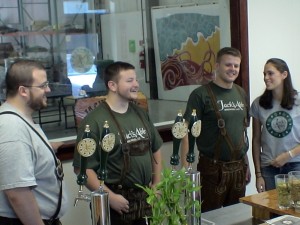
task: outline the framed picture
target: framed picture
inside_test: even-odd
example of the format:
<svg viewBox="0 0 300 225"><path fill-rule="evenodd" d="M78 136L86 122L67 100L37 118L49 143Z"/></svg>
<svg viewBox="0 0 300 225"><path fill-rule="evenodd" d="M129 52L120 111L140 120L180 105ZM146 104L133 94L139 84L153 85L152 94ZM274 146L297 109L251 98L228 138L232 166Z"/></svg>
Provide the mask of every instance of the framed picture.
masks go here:
<svg viewBox="0 0 300 225"><path fill-rule="evenodd" d="M219 4L211 4L209 5L179 6L165 8L152 8L152 19L153 35L155 54L155 59L157 76L158 94L160 99L187 101L189 95L191 91L200 85L205 84L214 79L214 66L216 54L220 47L220 27Z"/></svg>

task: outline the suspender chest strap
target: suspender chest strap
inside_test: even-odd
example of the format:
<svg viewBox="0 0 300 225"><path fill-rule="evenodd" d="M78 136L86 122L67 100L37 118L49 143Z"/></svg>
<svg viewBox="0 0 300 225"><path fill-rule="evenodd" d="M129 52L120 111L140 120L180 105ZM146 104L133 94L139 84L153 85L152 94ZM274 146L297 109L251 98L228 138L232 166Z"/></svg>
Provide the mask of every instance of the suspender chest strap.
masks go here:
<svg viewBox="0 0 300 225"><path fill-rule="evenodd" d="M132 156L136 156L143 155L150 151L151 157L152 159L153 157L151 145L151 134L141 115L140 114L130 102L128 107L132 107L135 112L141 121L146 130L147 131L149 140L140 140L135 142L127 143L126 137L123 130L112 111L109 106L104 100L103 103L105 107L109 113L114 123L115 123L120 134L121 139L122 143L122 150L124 163L122 172L120 180L120 184L123 184L124 179L126 175L126 173L128 173L130 169L130 157Z"/></svg>
<svg viewBox="0 0 300 225"><path fill-rule="evenodd" d="M221 151L220 145L222 137L223 138L224 138L231 152L231 160L235 160L239 159L240 153L241 150L244 145L244 144L248 142L247 138L248 139L246 131L247 127L247 119L245 116L244 123L244 131L241 135L240 142L237 146L235 146L232 140L229 136L227 131L226 130L226 124L217 105L217 101L216 97L211 88L210 84L205 85L205 86L209 95L210 96L212 105L215 112L219 129L219 134L216 145L215 144L214 156L214 160L218 161L220 157ZM233 84L233 88L237 88L241 97L242 101L246 107L247 110L247 104L244 100L243 96L238 88L235 84Z"/></svg>

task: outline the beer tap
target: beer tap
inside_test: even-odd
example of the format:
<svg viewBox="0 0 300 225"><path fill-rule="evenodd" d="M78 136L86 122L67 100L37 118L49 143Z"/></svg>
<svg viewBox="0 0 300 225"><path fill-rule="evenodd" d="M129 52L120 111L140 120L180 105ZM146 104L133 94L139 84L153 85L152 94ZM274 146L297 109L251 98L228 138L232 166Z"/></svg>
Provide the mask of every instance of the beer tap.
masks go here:
<svg viewBox="0 0 300 225"><path fill-rule="evenodd" d="M175 170L175 167L179 164L179 160L180 158L178 154L181 141L181 140L187 133L187 126L185 122L184 121L183 116L181 110L179 110L174 123L172 127L173 143L173 153L171 157L170 163L172 166L173 170Z"/></svg>
<svg viewBox="0 0 300 225"><path fill-rule="evenodd" d="M101 163L100 164L100 169L98 172L98 178L100 182L100 187L102 186L107 177L107 169L106 169L108 153L112 150L115 144L115 135L112 133L110 133L109 126L107 121L105 121L103 128L103 130L101 140L101 148L102 150L100 156Z"/></svg>
<svg viewBox="0 0 300 225"><path fill-rule="evenodd" d="M114 148L115 142L115 135L109 131L109 126L107 121L105 121L102 134L100 138L100 151L99 153L101 162L100 168L97 172L97 178L99 179L100 183L99 189L92 192L88 195L83 193L83 186L86 185L88 176L87 177L86 170L87 158L91 156L96 150L96 144L95 140L91 137L90 126L86 125L82 140L78 143L77 148L80 155L80 172L77 177L77 183L79 186L79 190L74 205L76 206L78 201L81 200L91 202L92 218L92 225L110 225L110 215L108 193L104 189L104 182L107 177L107 172L106 168L108 153Z"/></svg>
<svg viewBox="0 0 300 225"><path fill-rule="evenodd" d="M87 183L87 179L88 177L86 173L86 169L87 157L91 156L95 152L96 148L96 144L95 139L91 138L90 127L89 125L86 125L82 140L78 143L77 147L77 151L78 151L81 157L80 158L80 172L77 177L77 184L79 185L79 189L77 197L75 199L74 206L77 206L77 204L79 200L88 201L91 199L89 195L83 193L83 186Z"/></svg>
<svg viewBox="0 0 300 225"><path fill-rule="evenodd" d="M199 137L199 136L201 132L201 120L198 120L196 113L196 109L193 109L192 112L191 117L188 128L188 134L189 146L189 150L186 159L189 164L188 167L188 171L191 171L192 169L192 163L194 163L195 159L194 149L196 138Z"/></svg>
<svg viewBox="0 0 300 225"><path fill-rule="evenodd" d="M201 202L201 194L200 189L201 185L200 178L200 172L198 171L192 171L192 163L194 163L195 159L194 149L195 145L196 138L200 136L201 130L201 120L198 120L196 112L196 109L193 109L192 112L191 117L188 128L189 150L186 159L189 164L188 167L186 174L187 178L191 180L193 183L193 187L195 187L195 190L191 193L187 195L186 194L186 198L191 198L194 202L197 201ZM191 209L187 212L186 213L188 221L188 224L193 225L197 225L201 224L201 217L196 217L197 212L196 207L194 204Z"/></svg>
<svg viewBox="0 0 300 225"><path fill-rule="evenodd" d="M108 192L104 190L104 182L107 177L107 169L106 169L108 154L115 146L115 134L111 133L110 134L109 125L106 120L103 126L103 131L101 136L100 145L101 148L100 153L100 168L97 172L97 177L100 181L100 185L99 189L91 193L91 201L92 217L93 225L110 225L110 212L109 203Z"/></svg>

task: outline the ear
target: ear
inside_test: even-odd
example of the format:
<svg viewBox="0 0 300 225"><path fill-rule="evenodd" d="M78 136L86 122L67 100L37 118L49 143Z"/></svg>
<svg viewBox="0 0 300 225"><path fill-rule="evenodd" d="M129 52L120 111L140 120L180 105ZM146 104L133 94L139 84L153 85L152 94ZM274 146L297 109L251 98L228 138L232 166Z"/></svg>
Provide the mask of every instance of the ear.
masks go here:
<svg viewBox="0 0 300 225"><path fill-rule="evenodd" d="M29 89L23 86L19 86L18 91L19 95L23 97L27 97L29 94Z"/></svg>
<svg viewBox="0 0 300 225"><path fill-rule="evenodd" d="M115 92L117 88L117 84L113 81L108 81L108 86L109 90L112 90L110 91Z"/></svg>
<svg viewBox="0 0 300 225"><path fill-rule="evenodd" d="M282 74L283 79L285 79L288 75L287 71L284 71Z"/></svg>
<svg viewBox="0 0 300 225"><path fill-rule="evenodd" d="M218 71L220 64L217 62L216 61L214 68L215 66L215 71Z"/></svg>

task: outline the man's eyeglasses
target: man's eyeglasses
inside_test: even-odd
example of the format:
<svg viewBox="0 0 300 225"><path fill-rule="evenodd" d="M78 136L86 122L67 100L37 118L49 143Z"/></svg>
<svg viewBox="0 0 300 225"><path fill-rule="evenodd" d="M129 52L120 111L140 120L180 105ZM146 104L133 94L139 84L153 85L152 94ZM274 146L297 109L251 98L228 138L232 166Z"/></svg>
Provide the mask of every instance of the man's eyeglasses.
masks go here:
<svg viewBox="0 0 300 225"><path fill-rule="evenodd" d="M43 89L47 89L49 86L49 81L45 82L43 84L35 86L31 86L21 85L28 88L36 87L37 88Z"/></svg>

